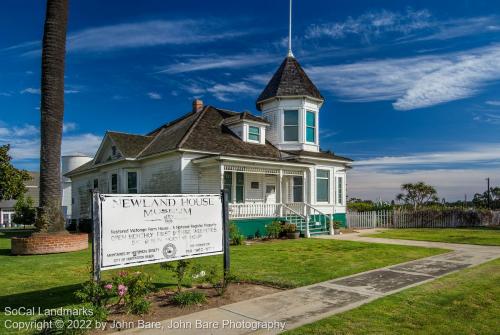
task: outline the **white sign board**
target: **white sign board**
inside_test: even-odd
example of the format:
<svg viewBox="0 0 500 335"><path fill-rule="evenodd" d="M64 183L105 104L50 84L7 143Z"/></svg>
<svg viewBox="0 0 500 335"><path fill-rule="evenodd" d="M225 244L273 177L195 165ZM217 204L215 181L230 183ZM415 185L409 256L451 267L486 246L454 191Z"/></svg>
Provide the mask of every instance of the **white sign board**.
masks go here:
<svg viewBox="0 0 500 335"><path fill-rule="evenodd" d="M102 270L169 261L221 254L223 253L223 225L221 196L216 194L204 195L195 194L171 195L99 194L98 208L99 224L95 231L99 238L98 253L100 257L99 262Z"/></svg>

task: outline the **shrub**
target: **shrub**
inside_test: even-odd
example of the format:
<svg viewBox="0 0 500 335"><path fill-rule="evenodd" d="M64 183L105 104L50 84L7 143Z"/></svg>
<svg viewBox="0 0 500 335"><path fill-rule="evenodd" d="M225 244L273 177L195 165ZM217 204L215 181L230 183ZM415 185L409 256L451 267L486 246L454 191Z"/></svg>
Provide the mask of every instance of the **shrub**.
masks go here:
<svg viewBox="0 0 500 335"><path fill-rule="evenodd" d="M333 221L333 225L332 223L334 229L340 229L342 222L338 221Z"/></svg>
<svg viewBox="0 0 500 335"><path fill-rule="evenodd" d="M111 281L106 283L100 282L96 282L91 279L82 284L82 289L75 292L75 296L80 299L83 303L87 303L96 308L105 308L113 301L116 305L123 304L128 313L137 314L144 314L149 310L150 302L146 300L146 296L152 291L153 287L150 277L141 272L130 273L122 271L112 277Z"/></svg>
<svg viewBox="0 0 500 335"><path fill-rule="evenodd" d="M150 302L146 300L146 296L153 291L153 285L150 276L140 272L129 273L125 271L120 271L117 275L113 276L112 283L109 283L104 286L105 290L113 292L118 299L118 303L123 302L128 313L137 314L144 314L149 310Z"/></svg>
<svg viewBox="0 0 500 335"><path fill-rule="evenodd" d="M184 291L182 292L177 292L171 299L171 300L175 305L184 306L188 306L197 304L201 304L206 302L206 295L200 292L190 291Z"/></svg>
<svg viewBox="0 0 500 335"><path fill-rule="evenodd" d="M181 260L177 261L164 263L161 264L161 268L168 271L173 272L174 275L176 279L177 287L177 291L180 292L181 290L184 279L188 272L192 267L192 264L190 260Z"/></svg>
<svg viewBox="0 0 500 335"><path fill-rule="evenodd" d="M267 237L270 238L279 238L280 235L283 230L283 228L281 222L277 221L273 221L272 223L267 225L266 227Z"/></svg>
<svg viewBox="0 0 500 335"><path fill-rule="evenodd" d="M50 327L41 329L38 334L49 335L79 335L84 334L96 328L101 327L103 322L107 320L108 313L106 309L102 307L97 307L91 304L82 304L80 305L75 305L64 307L68 310L81 310L85 309L86 313L77 313L65 315L53 315L45 316L37 320L41 322L44 321L48 325L53 325Z"/></svg>
<svg viewBox="0 0 500 335"><path fill-rule="evenodd" d="M229 233L230 243L233 245L240 245L243 243L244 237L245 236L241 235L239 230L237 226L234 222L231 222L229 226Z"/></svg>
<svg viewBox="0 0 500 335"><path fill-rule="evenodd" d="M235 276L228 274L224 275L224 271L220 266L214 265L207 270L205 279L212 287L216 291L217 295L222 296L224 295L230 283L231 283L235 280Z"/></svg>
<svg viewBox="0 0 500 335"><path fill-rule="evenodd" d="M17 201L14 207L15 212L13 219L13 223L17 225L32 225L35 223L36 215L36 209L34 208L33 201L30 197L25 198L24 196L20 196Z"/></svg>
<svg viewBox="0 0 500 335"><path fill-rule="evenodd" d="M285 223L283 227L283 232L288 233L295 233L297 231L297 227L296 224Z"/></svg>

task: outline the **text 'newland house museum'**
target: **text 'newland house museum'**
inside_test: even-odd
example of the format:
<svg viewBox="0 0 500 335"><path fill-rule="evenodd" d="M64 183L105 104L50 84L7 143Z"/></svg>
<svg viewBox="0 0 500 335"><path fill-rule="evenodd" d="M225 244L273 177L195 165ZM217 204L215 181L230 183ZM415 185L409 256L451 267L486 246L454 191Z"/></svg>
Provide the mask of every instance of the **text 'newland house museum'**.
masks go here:
<svg viewBox="0 0 500 335"><path fill-rule="evenodd" d="M320 110L324 100L318 89L309 78L293 56L289 53L258 98L256 105L262 116L256 116L246 112L240 113L205 105L199 100L195 100L190 113L163 125L145 135L136 135L110 131L106 133L94 159L67 174L72 180L73 218L90 219L90 189L97 189L102 193L135 193L158 194L199 193L219 193L222 188L228 191L230 202L229 208L230 216L244 235L265 234L265 225L278 218L296 223L304 235L328 233L331 220L345 222L346 200L346 173L352 160L319 150Z"/></svg>

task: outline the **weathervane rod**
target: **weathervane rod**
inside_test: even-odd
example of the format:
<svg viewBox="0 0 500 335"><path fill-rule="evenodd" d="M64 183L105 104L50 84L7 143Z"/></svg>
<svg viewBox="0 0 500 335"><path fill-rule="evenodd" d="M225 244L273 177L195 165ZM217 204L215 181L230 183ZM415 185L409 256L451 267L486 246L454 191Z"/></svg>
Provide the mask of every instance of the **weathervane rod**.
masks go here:
<svg viewBox="0 0 500 335"><path fill-rule="evenodd" d="M293 57L292 48L292 0L290 0L289 3L289 27L288 46L288 55L289 57Z"/></svg>

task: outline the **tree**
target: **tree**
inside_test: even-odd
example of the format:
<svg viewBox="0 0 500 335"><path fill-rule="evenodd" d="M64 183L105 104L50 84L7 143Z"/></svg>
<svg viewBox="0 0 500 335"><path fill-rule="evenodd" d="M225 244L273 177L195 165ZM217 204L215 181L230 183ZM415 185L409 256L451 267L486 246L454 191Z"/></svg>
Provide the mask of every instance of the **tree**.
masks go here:
<svg viewBox="0 0 500 335"><path fill-rule="evenodd" d="M475 207L483 208L487 208L488 206L488 195L490 198L490 205L491 209L499 209L500 207L500 187L496 186L498 187L491 187L489 193L486 191L481 194L482 193L476 193L472 201Z"/></svg>
<svg viewBox="0 0 500 335"><path fill-rule="evenodd" d="M21 225L25 226L27 225L31 225L35 222L36 214L36 210L33 205L33 200L29 197L25 198L24 196L20 196L17 201L14 207L15 212L13 219L13 223L17 225Z"/></svg>
<svg viewBox="0 0 500 335"><path fill-rule="evenodd" d="M46 232L64 231L64 222L61 205L61 178L60 163L62 134L64 110L64 76L68 4L67 0L47 0L42 51L41 105L41 138L40 161L40 206L36 226L39 231Z"/></svg>
<svg viewBox="0 0 500 335"><path fill-rule="evenodd" d="M11 162L12 158L9 155L10 146L8 144L0 146L0 200L11 199L16 199L23 195L26 191L25 182L30 180L31 178L27 171L17 169L13 166Z"/></svg>
<svg viewBox="0 0 500 335"><path fill-rule="evenodd" d="M425 184L424 182L419 182L414 184L410 183L405 184L401 185L401 190L404 192L399 194L396 197L397 200L402 201L406 204L410 204L416 209L427 203L431 201L438 201L437 192L433 186Z"/></svg>

